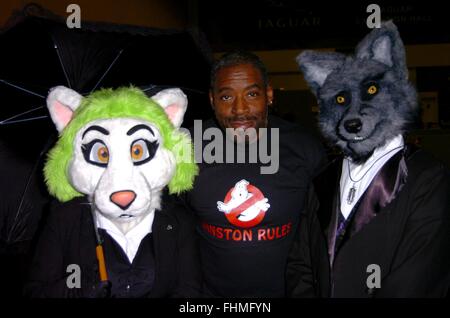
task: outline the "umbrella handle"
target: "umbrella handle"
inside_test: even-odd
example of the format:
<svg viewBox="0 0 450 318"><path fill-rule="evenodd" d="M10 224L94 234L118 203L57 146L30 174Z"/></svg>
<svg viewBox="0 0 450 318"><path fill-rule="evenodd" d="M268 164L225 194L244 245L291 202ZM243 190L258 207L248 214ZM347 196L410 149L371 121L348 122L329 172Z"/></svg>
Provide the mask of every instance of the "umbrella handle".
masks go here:
<svg viewBox="0 0 450 318"><path fill-rule="evenodd" d="M99 266L100 281L107 281L108 279L106 268L104 255L103 250L103 248L101 244L100 244L96 246L96 254Z"/></svg>

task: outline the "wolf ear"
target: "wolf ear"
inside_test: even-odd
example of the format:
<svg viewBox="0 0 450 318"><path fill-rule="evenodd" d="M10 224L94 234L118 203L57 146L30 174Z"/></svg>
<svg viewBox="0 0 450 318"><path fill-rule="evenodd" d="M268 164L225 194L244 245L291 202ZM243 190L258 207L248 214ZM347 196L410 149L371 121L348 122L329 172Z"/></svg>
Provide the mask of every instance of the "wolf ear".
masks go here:
<svg viewBox="0 0 450 318"><path fill-rule="evenodd" d="M47 107L58 132L62 131L72 119L74 111L78 108L81 103L83 96L79 94L75 91L71 89L64 86L57 86L50 89L46 102L47 102Z"/></svg>
<svg viewBox="0 0 450 318"><path fill-rule="evenodd" d="M186 96L181 89L177 88L172 88L170 89L166 89L159 92L151 97L153 100L163 107L169 119L176 128L180 127L184 117L187 107L188 101Z"/></svg>
<svg viewBox="0 0 450 318"><path fill-rule="evenodd" d="M381 27L370 32L358 45L356 49L356 57L360 59L372 59L386 65L394 70L401 78L406 80L408 77L408 70L406 64L405 49L396 26L392 21L382 22Z"/></svg>
<svg viewBox="0 0 450 318"><path fill-rule="evenodd" d="M308 50L303 52L297 56L296 60L300 68L303 73L305 79L313 91L316 96L317 92L324 83L329 74L341 67L345 59L345 55L340 53L330 52L317 52Z"/></svg>

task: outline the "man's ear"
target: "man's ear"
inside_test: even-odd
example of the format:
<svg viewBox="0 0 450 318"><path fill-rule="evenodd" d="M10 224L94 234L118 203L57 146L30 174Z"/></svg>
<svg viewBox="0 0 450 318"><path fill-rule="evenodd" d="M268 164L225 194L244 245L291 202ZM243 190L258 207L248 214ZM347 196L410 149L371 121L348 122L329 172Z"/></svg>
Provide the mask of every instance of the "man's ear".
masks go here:
<svg viewBox="0 0 450 318"><path fill-rule="evenodd" d="M314 94L317 95L318 90L322 87L327 77L334 71L341 67L345 60L345 55L340 53L330 52L319 52L307 50L303 52L298 56L296 60L303 74L305 79L311 88Z"/></svg>
<svg viewBox="0 0 450 318"><path fill-rule="evenodd" d="M272 86L268 84L266 88L266 94L269 107L270 106L272 105L273 99L273 90Z"/></svg>
<svg viewBox="0 0 450 318"><path fill-rule="evenodd" d="M158 103L162 107L163 107L169 119L176 128L180 127L183 121L184 115L186 111L188 102L187 97L180 88L169 88L161 91L151 97L154 101Z"/></svg>
<svg viewBox="0 0 450 318"><path fill-rule="evenodd" d="M210 89L209 92L209 98L210 104L213 110L215 108L214 105L214 98L212 89Z"/></svg>
<svg viewBox="0 0 450 318"><path fill-rule="evenodd" d="M401 78L406 80L408 77L408 72L406 64L406 59L404 46L396 26L392 21L382 22L381 27L370 32L358 45L356 49L356 56L360 59L372 59L384 64L389 67L394 69Z"/></svg>
<svg viewBox="0 0 450 318"><path fill-rule="evenodd" d="M51 118L55 125L58 132L61 132L67 125L71 120L75 111L81 103L83 96L71 89L64 86L57 86L50 89L46 102Z"/></svg>

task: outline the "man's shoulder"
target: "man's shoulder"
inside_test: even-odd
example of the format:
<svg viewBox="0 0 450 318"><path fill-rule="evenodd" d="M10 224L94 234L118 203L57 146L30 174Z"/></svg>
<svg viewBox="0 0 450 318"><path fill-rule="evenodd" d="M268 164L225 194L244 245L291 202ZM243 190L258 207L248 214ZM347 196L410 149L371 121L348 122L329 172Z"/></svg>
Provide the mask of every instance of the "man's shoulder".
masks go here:
<svg viewBox="0 0 450 318"><path fill-rule="evenodd" d="M282 144L284 148L289 149L303 156L310 157L325 157L325 149L318 136L298 123L293 123L275 116L269 116L270 128L279 128L279 134L280 144ZM315 159L322 160L322 158L317 158Z"/></svg>
<svg viewBox="0 0 450 318"><path fill-rule="evenodd" d="M278 128L280 131L280 136L282 135L286 137L291 137L296 140L301 141L309 141L315 143L319 143L318 137L311 131L307 129L303 126L301 124L290 122L286 120L276 116L271 115L269 118L269 128Z"/></svg>
<svg viewBox="0 0 450 318"><path fill-rule="evenodd" d="M286 129L287 130L294 129L292 130L298 129L302 129L302 128L299 124L291 122L277 116L273 115L269 115L268 118L269 126L272 128Z"/></svg>

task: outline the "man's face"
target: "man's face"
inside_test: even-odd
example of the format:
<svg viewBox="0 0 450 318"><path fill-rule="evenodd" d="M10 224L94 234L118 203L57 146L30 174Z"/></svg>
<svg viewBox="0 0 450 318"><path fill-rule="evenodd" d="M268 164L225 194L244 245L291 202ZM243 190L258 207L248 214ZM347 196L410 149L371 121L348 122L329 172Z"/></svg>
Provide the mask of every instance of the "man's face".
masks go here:
<svg viewBox="0 0 450 318"><path fill-rule="evenodd" d="M267 108L273 97L273 89L269 86L265 86L262 76L259 70L251 64L242 64L220 68L216 75L216 80L210 94L210 101L215 113L216 119L222 128L244 129L253 128L257 130L260 128L267 127Z"/></svg>

